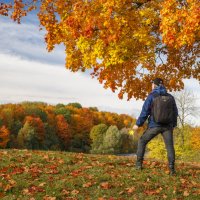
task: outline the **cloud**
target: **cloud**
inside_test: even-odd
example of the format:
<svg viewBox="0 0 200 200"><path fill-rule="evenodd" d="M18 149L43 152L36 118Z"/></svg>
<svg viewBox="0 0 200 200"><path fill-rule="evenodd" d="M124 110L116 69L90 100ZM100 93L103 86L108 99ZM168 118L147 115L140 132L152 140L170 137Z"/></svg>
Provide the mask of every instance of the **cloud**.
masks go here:
<svg viewBox="0 0 200 200"><path fill-rule="evenodd" d="M0 76L0 95L1 103L10 102L17 102L29 100L32 101L43 101L54 104L59 103L79 102L83 105L88 107L93 106L101 107L102 109L115 111L121 113L127 113L131 114L134 113L134 106L136 108L142 104L142 101L137 101L133 100L128 102L125 100L119 100L116 94L113 93L109 90L105 90L102 85L100 85L98 81L87 76L83 76L83 73L73 73L65 69L65 67L55 65L55 66L45 64L33 61L23 60L22 58L5 54L0 54L0 61L1 59L0 67L1 71Z"/></svg>
<svg viewBox="0 0 200 200"><path fill-rule="evenodd" d="M1 17L0 20L1 25L0 28L0 52L14 55L19 56L24 59L46 63L53 65L56 64L64 65L65 63L65 55L64 46L60 45L56 47L54 51L49 53L46 49L46 45L44 39L45 31L39 31L39 22L36 20L32 20L36 18L36 16L31 15L30 14L22 24L18 24L5 17Z"/></svg>

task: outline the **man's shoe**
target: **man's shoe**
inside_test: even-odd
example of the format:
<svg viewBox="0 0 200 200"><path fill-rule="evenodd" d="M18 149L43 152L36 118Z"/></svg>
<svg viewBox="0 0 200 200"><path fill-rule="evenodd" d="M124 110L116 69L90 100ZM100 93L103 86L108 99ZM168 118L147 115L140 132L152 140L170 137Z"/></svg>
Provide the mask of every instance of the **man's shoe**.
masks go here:
<svg viewBox="0 0 200 200"><path fill-rule="evenodd" d="M142 170L142 163L138 161L137 160L135 167L136 170Z"/></svg>
<svg viewBox="0 0 200 200"><path fill-rule="evenodd" d="M171 169L169 175L172 176L176 175L176 171L171 171Z"/></svg>
<svg viewBox="0 0 200 200"><path fill-rule="evenodd" d="M168 174L172 176L176 174L176 172L174 166L175 165L169 165L170 173Z"/></svg>

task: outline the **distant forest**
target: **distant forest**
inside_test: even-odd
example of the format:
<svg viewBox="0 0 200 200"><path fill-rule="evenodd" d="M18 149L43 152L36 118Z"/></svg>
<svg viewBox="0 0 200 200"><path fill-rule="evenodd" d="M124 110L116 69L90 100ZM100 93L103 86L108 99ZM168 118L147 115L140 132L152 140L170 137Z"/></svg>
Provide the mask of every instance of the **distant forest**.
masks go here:
<svg viewBox="0 0 200 200"><path fill-rule="evenodd" d="M120 138L120 148L118 142L118 152L127 152L134 151L133 146L130 142L131 138L129 137L128 130L135 121L135 119L128 115L124 114L119 114L108 112L100 111L95 107L84 108L80 103L70 103L66 105L63 104L51 105L41 102L24 102L17 104L8 104L0 105L0 148L20 148L33 149L56 150L60 150L82 152L90 152L94 138L94 130L91 136L90 132L93 128L98 125L107 127L105 131L110 127L111 138L107 137L108 140L112 140L112 128L114 131L115 136L116 130L125 135Z"/></svg>

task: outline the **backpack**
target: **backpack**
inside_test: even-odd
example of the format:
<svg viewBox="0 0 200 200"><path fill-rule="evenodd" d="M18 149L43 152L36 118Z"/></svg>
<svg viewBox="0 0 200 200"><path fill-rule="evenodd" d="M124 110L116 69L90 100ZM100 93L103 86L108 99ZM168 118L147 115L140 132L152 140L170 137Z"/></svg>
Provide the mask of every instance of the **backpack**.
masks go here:
<svg viewBox="0 0 200 200"><path fill-rule="evenodd" d="M154 121L157 123L165 124L165 125L169 124L173 122L174 112L174 101L173 97L167 94L163 95L155 94L154 97L152 105L152 107L151 111Z"/></svg>

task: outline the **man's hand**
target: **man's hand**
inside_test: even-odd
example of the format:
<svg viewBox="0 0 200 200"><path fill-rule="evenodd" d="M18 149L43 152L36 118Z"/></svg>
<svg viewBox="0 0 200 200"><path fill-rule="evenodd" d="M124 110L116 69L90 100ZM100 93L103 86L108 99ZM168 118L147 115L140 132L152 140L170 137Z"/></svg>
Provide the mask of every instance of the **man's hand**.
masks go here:
<svg viewBox="0 0 200 200"><path fill-rule="evenodd" d="M138 130L139 127L136 125L134 125L132 129L135 131Z"/></svg>

